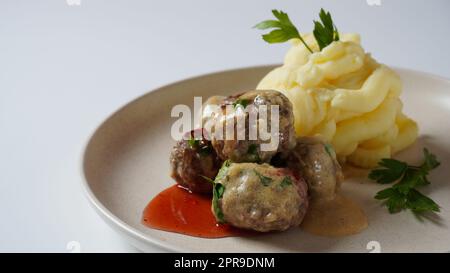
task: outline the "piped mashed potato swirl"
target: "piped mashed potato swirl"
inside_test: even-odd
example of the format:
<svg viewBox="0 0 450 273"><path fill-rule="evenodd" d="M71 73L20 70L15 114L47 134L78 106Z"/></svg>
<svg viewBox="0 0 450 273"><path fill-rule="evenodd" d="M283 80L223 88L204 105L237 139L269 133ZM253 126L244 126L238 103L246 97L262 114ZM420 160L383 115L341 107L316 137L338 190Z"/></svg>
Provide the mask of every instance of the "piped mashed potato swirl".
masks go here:
<svg viewBox="0 0 450 273"><path fill-rule="evenodd" d="M378 63L361 47L359 35L353 34L347 34L341 35L341 39L332 43L320 51L313 35L303 35L304 40L313 49L314 53L310 53L298 39L291 39L292 46L286 54L283 65L269 72L258 84L257 89L275 89L286 95L292 101L295 120L296 134L300 136L320 135L333 144L337 155L341 162L347 161L356 166L368 168L376 166L380 159L389 157L410 145L416 140L418 133L418 128L416 123L402 113L402 103L399 97L402 89L402 83L399 77L395 72L385 65Z"/></svg>

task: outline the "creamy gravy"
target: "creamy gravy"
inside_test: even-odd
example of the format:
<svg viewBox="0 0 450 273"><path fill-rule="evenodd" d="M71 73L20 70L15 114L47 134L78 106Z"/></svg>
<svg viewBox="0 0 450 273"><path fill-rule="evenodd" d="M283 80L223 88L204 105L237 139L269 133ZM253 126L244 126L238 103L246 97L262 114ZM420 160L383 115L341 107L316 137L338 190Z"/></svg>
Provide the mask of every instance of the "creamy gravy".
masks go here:
<svg viewBox="0 0 450 273"><path fill-rule="evenodd" d="M317 235L331 237L337 237L355 234L360 232L368 227L368 220L363 210L353 201L341 195L337 194L333 200L319 200L321 199L311 200L308 211L300 227L306 232Z"/></svg>

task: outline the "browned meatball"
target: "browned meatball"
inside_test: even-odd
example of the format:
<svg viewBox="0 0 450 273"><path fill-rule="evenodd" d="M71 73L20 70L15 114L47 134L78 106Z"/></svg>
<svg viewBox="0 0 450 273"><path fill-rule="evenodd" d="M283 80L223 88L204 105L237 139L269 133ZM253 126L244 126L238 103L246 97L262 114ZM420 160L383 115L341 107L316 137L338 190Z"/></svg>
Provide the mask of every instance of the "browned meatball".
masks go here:
<svg viewBox="0 0 450 273"><path fill-rule="evenodd" d="M233 139L229 139L224 132L225 139L217 138L215 126L211 131L212 144L219 157L223 160L229 159L235 162L269 162L274 155L278 153L284 158L296 145L292 105L286 96L277 91L269 90L255 90L227 97L213 97L206 103L220 104L221 109L220 113L210 113L206 107L202 117L204 122L212 121L216 124L220 124L225 133L226 122L234 122L234 134ZM270 142L272 138L268 140L264 140L260 137L259 132L256 139L250 139L250 131L258 132L264 121L259 118L253 121L249 118L251 111L259 111L261 105L267 106L267 122L265 122L268 132L272 132L270 106L275 105L279 105L279 129L277 133L278 137L278 145L272 149L261 149L261 144ZM239 128L237 121L240 117L245 121L245 140L238 139L238 132L243 128ZM234 106L227 108L232 111L226 112L227 106Z"/></svg>
<svg viewBox="0 0 450 273"><path fill-rule="evenodd" d="M331 145L326 143L317 137L301 137L297 139L297 145L290 155L287 161L288 167L301 176L305 178L309 188L309 192L312 198L329 199L333 199L343 179L343 176L340 165L336 159L336 155Z"/></svg>
<svg viewBox="0 0 450 273"><path fill-rule="evenodd" d="M170 157L172 172L171 176L177 181L177 183L193 192L207 194L211 194L212 190L212 183L203 177L206 177L213 181L221 165L221 161L220 161L211 145L211 142L207 140L203 137L197 140L193 138L194 134L194 130L189 133L190 138L185 139L178 141L172 150Z"/></svg>
<svg viewBox="0 0 450 273"><path fill-rule="evenodd" d="M240 228L250 229L262 232L275 231L282 231L294 226L298 226L302 221L306 213L308 207L307 184L300 178L295 177L289 169L283 168L276 168L267 164L245 163L231 163L226 160L215 181L215 197L212 209L218 221L227 223Z"/></svg>

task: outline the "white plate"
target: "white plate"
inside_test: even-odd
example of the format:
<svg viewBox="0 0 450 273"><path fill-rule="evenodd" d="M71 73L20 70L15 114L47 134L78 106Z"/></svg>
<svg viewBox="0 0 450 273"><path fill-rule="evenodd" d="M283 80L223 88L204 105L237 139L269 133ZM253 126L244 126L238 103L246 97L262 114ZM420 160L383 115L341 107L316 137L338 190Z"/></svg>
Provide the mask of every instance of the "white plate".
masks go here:
<svg viewBox="0 0 450 273"><path fill-rule="evenodd" d="M450 81L431 75L405 69L396 69L404 83L403 99L406 113L418 122L420 127L420 136L417 143L398 156L411 162L420 160L422 147L428 147L443 163L431 176L432 185L423 190L442 207L440 218L420 222L411 213L407 212L391 215L373 197L376 192L384 187L362 178L348 180L343 186L342 191L362 205L368 216L369 228L359 234L341 238L330 238L314 236L295 228L283 233L244 238L203 239L151 229L141 224L142 210L156 194L175 183L169 176L169 153L174 142L170 136L170 128L174 119L170 115L172 106L178 104L193 105L193 96L203 96L204 100L211 95L232 93L238 91L253 89L257 83L273 66L240 69L216 73L181 81L155 90L131 102L107 119L96 131L88 143L84 156L83 169L86 180L84 186L91 202L106 222L130 240L132 244L145 251L152 245L175 251L213 252L368 252L371 245L379 245L382 252L411 252L424 251L441 252L450 250L450 199L449 169L450 155Z"/></svg>

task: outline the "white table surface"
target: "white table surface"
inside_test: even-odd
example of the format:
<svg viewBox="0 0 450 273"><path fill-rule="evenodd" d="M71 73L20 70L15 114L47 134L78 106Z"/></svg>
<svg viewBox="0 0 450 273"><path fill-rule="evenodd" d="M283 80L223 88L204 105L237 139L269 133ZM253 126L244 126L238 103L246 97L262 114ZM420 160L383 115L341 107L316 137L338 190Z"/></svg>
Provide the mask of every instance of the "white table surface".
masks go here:
<svg viewBox="0 0 450 273"><path fill-rule="evenodd" d="M372 52L376 59L388 64L426 71L450 78L449 52L450 44L450 1L409 1L381 0L381 6L369 6L365 0L347 1L293 1L210 1L131 1L81 0L81 5L67 5L71 0L33 1L0 0L0 251L68 252L67 243L73 241L79 242L82 252L137 252L102 221L90 206L81 189L80 159L83 147L92 131L112 112L132 99L158 86L203 73L239 67L281 62L287 45L267 45L259 38L260 32L251 28L255 23L271 17L270 10L276 8L285 10L301 31L309 31L321 6L330 11L341 32L360 32L365 50Z"/></svg>

